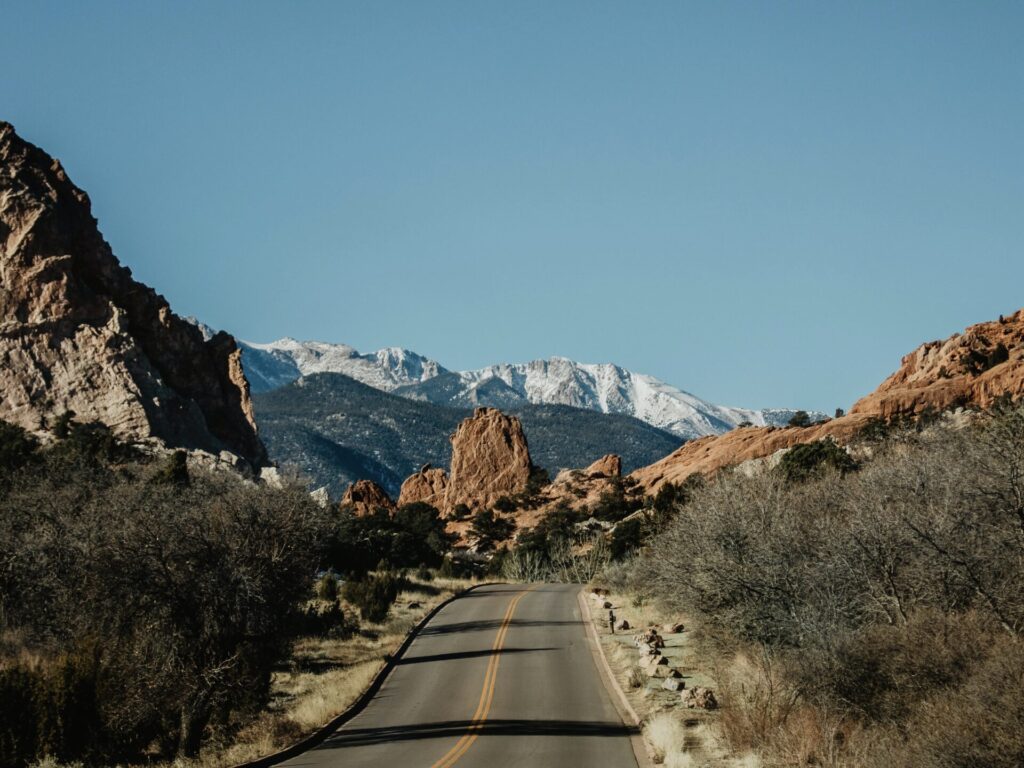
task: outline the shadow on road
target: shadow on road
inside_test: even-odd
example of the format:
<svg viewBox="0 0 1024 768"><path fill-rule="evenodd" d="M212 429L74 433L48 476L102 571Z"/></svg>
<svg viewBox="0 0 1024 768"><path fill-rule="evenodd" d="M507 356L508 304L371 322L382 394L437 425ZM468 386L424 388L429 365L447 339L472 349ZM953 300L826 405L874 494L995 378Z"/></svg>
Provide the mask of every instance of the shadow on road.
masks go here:
<svg viewBox="0 0 1024 768"><path fill-rule="evenodd" d="M396 661L396 665L402 665L472 658L491 656L495 654L494 649L457 652L409 657L404 657ZM530 648L506 647L497 652L502 655L540 651L563 650L557 647L542 647Z"/></svg>
<svg viewBox="0 0 1024 768"><path fill-rule="evenodd" d="M499 619L461 622L428 626L420 632L421 636L439 635L465 632L486 631L500 628L505 622ZM542 627L575 626L581 625L585 622L577 621L559 621L512 619L508 624L513 627Z"/></svg>
<svg viewBox="0 0 1024 768"><path fill-rule="evenodd" d="M316 749L332 749L356 747L400 741L454 737L459 737L467 733L483 735L539 736L621 737L631 735L636 730L620 723L595 721L540 720L509 719L505 720L491 720L475 724L471 721L450 721L377 728L341 729Z"/></svg>

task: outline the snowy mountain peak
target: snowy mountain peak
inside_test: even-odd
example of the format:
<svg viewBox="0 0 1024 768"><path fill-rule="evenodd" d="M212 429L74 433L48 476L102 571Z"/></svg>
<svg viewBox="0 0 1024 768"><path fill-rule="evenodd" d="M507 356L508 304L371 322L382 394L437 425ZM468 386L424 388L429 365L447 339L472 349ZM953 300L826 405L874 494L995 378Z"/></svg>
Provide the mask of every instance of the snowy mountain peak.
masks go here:
<svg viewBox="0 0 1024 768"><path fill-rule="evenodd" d="M300 341L287 337L268 343L239 342L243 352L243 364L254 392L265 391L282 386L302 376L325 372L342 373L369 386L389 392L399 387L424 381L447 371L436 362L411 351L397 347L389 347L370 354L362 354L349 345L310 341Z"/></svg>
<svg viewBox="0 0 1024 768"><path fill-rule="evenodd" d="M715 405L648 375L638 374L611 363L593 364L579 363L565 357L554 357L521 364L501 364L459 374L469 391L477 390L486 382L496 378L534 404L561 404L608 413L629 415L688 439L725 432L743 423L761 426L786 424L796 411L781 409L756 410Z"/></svg>
<svg viewBox="0 0 1024 768"><path fill-rule="evenodd" d="M605 413L628 415L687 439L722 433L744 423L760 426L784 426L796 411L784 409L747 409L716 405L648 375L636 373L611 363L580 363L561 355L517 364L501 363L476 370L451 372L436 361L402 347L387 347L365 355L349 345L297 340L287 337L268 343L239 342L245 371L254 392L266 392L315 373L341 373L369 386L410 398L448 406L471 407L482 405L505 408L524 403L570 406ZM195 320L205 335L213 331ZM823 414L812 414L812 418L823 418Z"/></svg>

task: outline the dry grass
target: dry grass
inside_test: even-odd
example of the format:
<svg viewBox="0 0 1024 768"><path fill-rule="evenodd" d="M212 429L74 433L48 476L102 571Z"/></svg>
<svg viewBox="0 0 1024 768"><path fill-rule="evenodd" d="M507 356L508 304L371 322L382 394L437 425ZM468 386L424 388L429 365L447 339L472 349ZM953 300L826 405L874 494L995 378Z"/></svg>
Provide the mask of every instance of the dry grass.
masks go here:
<svg viewBox="0 0 1024 768"><path fill-rule="evenodd" d="M666 756L663 763L666 768L695 768L698 764L692 754L688 752L678 752Z"/></svg>
<svg viewBox="0 0 1024 768"><path fill-rule="evenodd" d="M653 715L643 727L643 736L651 748L652 758L656 763L677 764L686 747L686 730L678 716L670 712Z"/></svg>

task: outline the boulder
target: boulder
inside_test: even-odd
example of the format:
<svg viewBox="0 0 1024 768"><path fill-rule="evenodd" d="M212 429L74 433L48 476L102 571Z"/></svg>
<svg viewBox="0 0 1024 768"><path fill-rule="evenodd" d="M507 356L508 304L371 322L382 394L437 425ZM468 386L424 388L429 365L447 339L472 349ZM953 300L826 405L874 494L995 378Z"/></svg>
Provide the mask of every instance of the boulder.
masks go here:
<svg viewBox="0 0 1024 768"><path fill-rule="evenodd" d="M685 689L681 691L681 701L683 705L689 708L698 708L710 710L716 709L718 704L712 689L704 687L698 687L691 689Z"/></svg>
<svg viewBox="0 0 1024 768"><path fill-rule="evenodd" d="M448 484L448 474L441 468L432 468L430 464L426 464L402 483L399 496L398 507L418 502L423 502L445 512L445 496Z"/></svg>
<svg viewBox="0 0 1024 768"><path fill-rule="evenodd" d="M662 627L662 631L666 634L677 634L683 632L685 627L682 623L670 623L666 624Z"/></svg>
<svg viewBox="0 0 1024 768"><path fill-rule="evenodd" d="M398 507L382 487L370 480L359 480L348 486L341 500L341 506L351 508L356 516L366 516L381 508L393 516Z"/></svg>
<svg viewBox="0 0 1024 768"><path fill-rule="evenodd" d="M604 478L617 477L621 476L622 466L621 458L617 455L613 454L608 454L589 465L583 472L588 478Z"/></svg>
<svg viewBox="0 0 1024 768"><path fill-rule="evenodd" d="M617 631L626 631L631 628L629 622L623 618L616 626Z"/></svg>
<svg viewBox="0 0 1024 768"><path fill-rule="evenodd" d="M661 687L666 690L675 692L683 690L685 687L685 682L679 677L670 676L665 679L662 684Z"/></svg>

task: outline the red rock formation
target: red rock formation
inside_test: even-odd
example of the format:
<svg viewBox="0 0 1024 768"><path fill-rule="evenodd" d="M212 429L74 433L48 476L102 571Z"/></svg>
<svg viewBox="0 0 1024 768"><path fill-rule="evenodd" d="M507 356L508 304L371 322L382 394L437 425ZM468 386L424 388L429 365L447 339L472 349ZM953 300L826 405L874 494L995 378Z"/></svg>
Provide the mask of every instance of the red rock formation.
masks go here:
<svg viewBox="0 0 1024 768"><path fill-rule="evenodd" d="M973 406L987 408L998 398L1006 396L1016 400L1024 394L1024 309L1007 318L974 325L944 341L935 341L924 344L903 358L901 367L889 377L872 393L858 401L851 410L851 414L867 414L889 420L897 416L916 415L927 410L942 410L955 406Z"/></svg>
<svg viewBox="0 0 1024 768"><path fill-rule="evenodd" d="M421 501L434 505L446 516L462 503L472 509L490 508L501 496L514 496L524 491L533 469L525 436L518 419L491 408L477 408L472 416L461 422L452 438L452 462L450 476L441 469L426 466L405 480L400 491L399 505Z"/></svg>
<svg viewBox="0 0 1024 768"><path fill-rule="evenodd" d="M393 515L397 508L395 503L388 495L386 491L373 481L367 480L359 480L348 486L340 502L342 507L351 507L356 516L365 516L382 508Z"/></svg>
<svg viewBox="0 0 1024 768"><path fill-rule="evenodd" d="M622 467L621 459L618 455L612 454L608 454L594 462L582 472L589 477L617 477L621 475Z"/></svg>
<svg viewBox="0 0 1024 768"><path fill-rule="evenodd" d="M448 479L447 473L443 469L437 468L432 468L427 464L404 481L400 490L398 505L403 506L417 502L423 502L431 505L440 510L444 510Z"/></svg>
<svg viewBox="0 0 1024 768"><path fill-rule="evenodd" d="M1024 398L1024 309L1008 317L972 326L946 340L926 343L903 358L902 365L873 392L857 402L848 415L806 428L739 428L719 436L702 438L687 443L664 459L631 474L648 492L653 492L666 482L680 483L693 473L711 474L724 467L768 456L779 450L828 437L840 443L850 442L867 424L877 419L888 421L903 417L915 417L926 411L940 411L960 406L989 407L995 400L1005 397L1015 401Z"/></svg>
<svg viewBox="0 0 1024 768"><path fill-rule="evenodd" d="M532 469L526 438L519 420L492 408L477 408L472 417L464 419L451 439L453 451L450 475L446 492L444 510L449 512L461 503L473 509L490 507L499 497L516 495L526 489Z"/></svg>
<svg viewBox="0 0 1024 768"><path fill-rule="evenodd" d="M71 182L59 162L17 136L11 124L0 122L0 396L0 417L34 431L44 430L55 417L71 410L79 421L101 421L127 441L155 438L169 446L231 452L258 466L267 458L257 433L247 386L234 339L221 332L205 343L199 330L173 313L162 296L132 279L130 270L121 266L97 228L87 195Z"/></svg>

